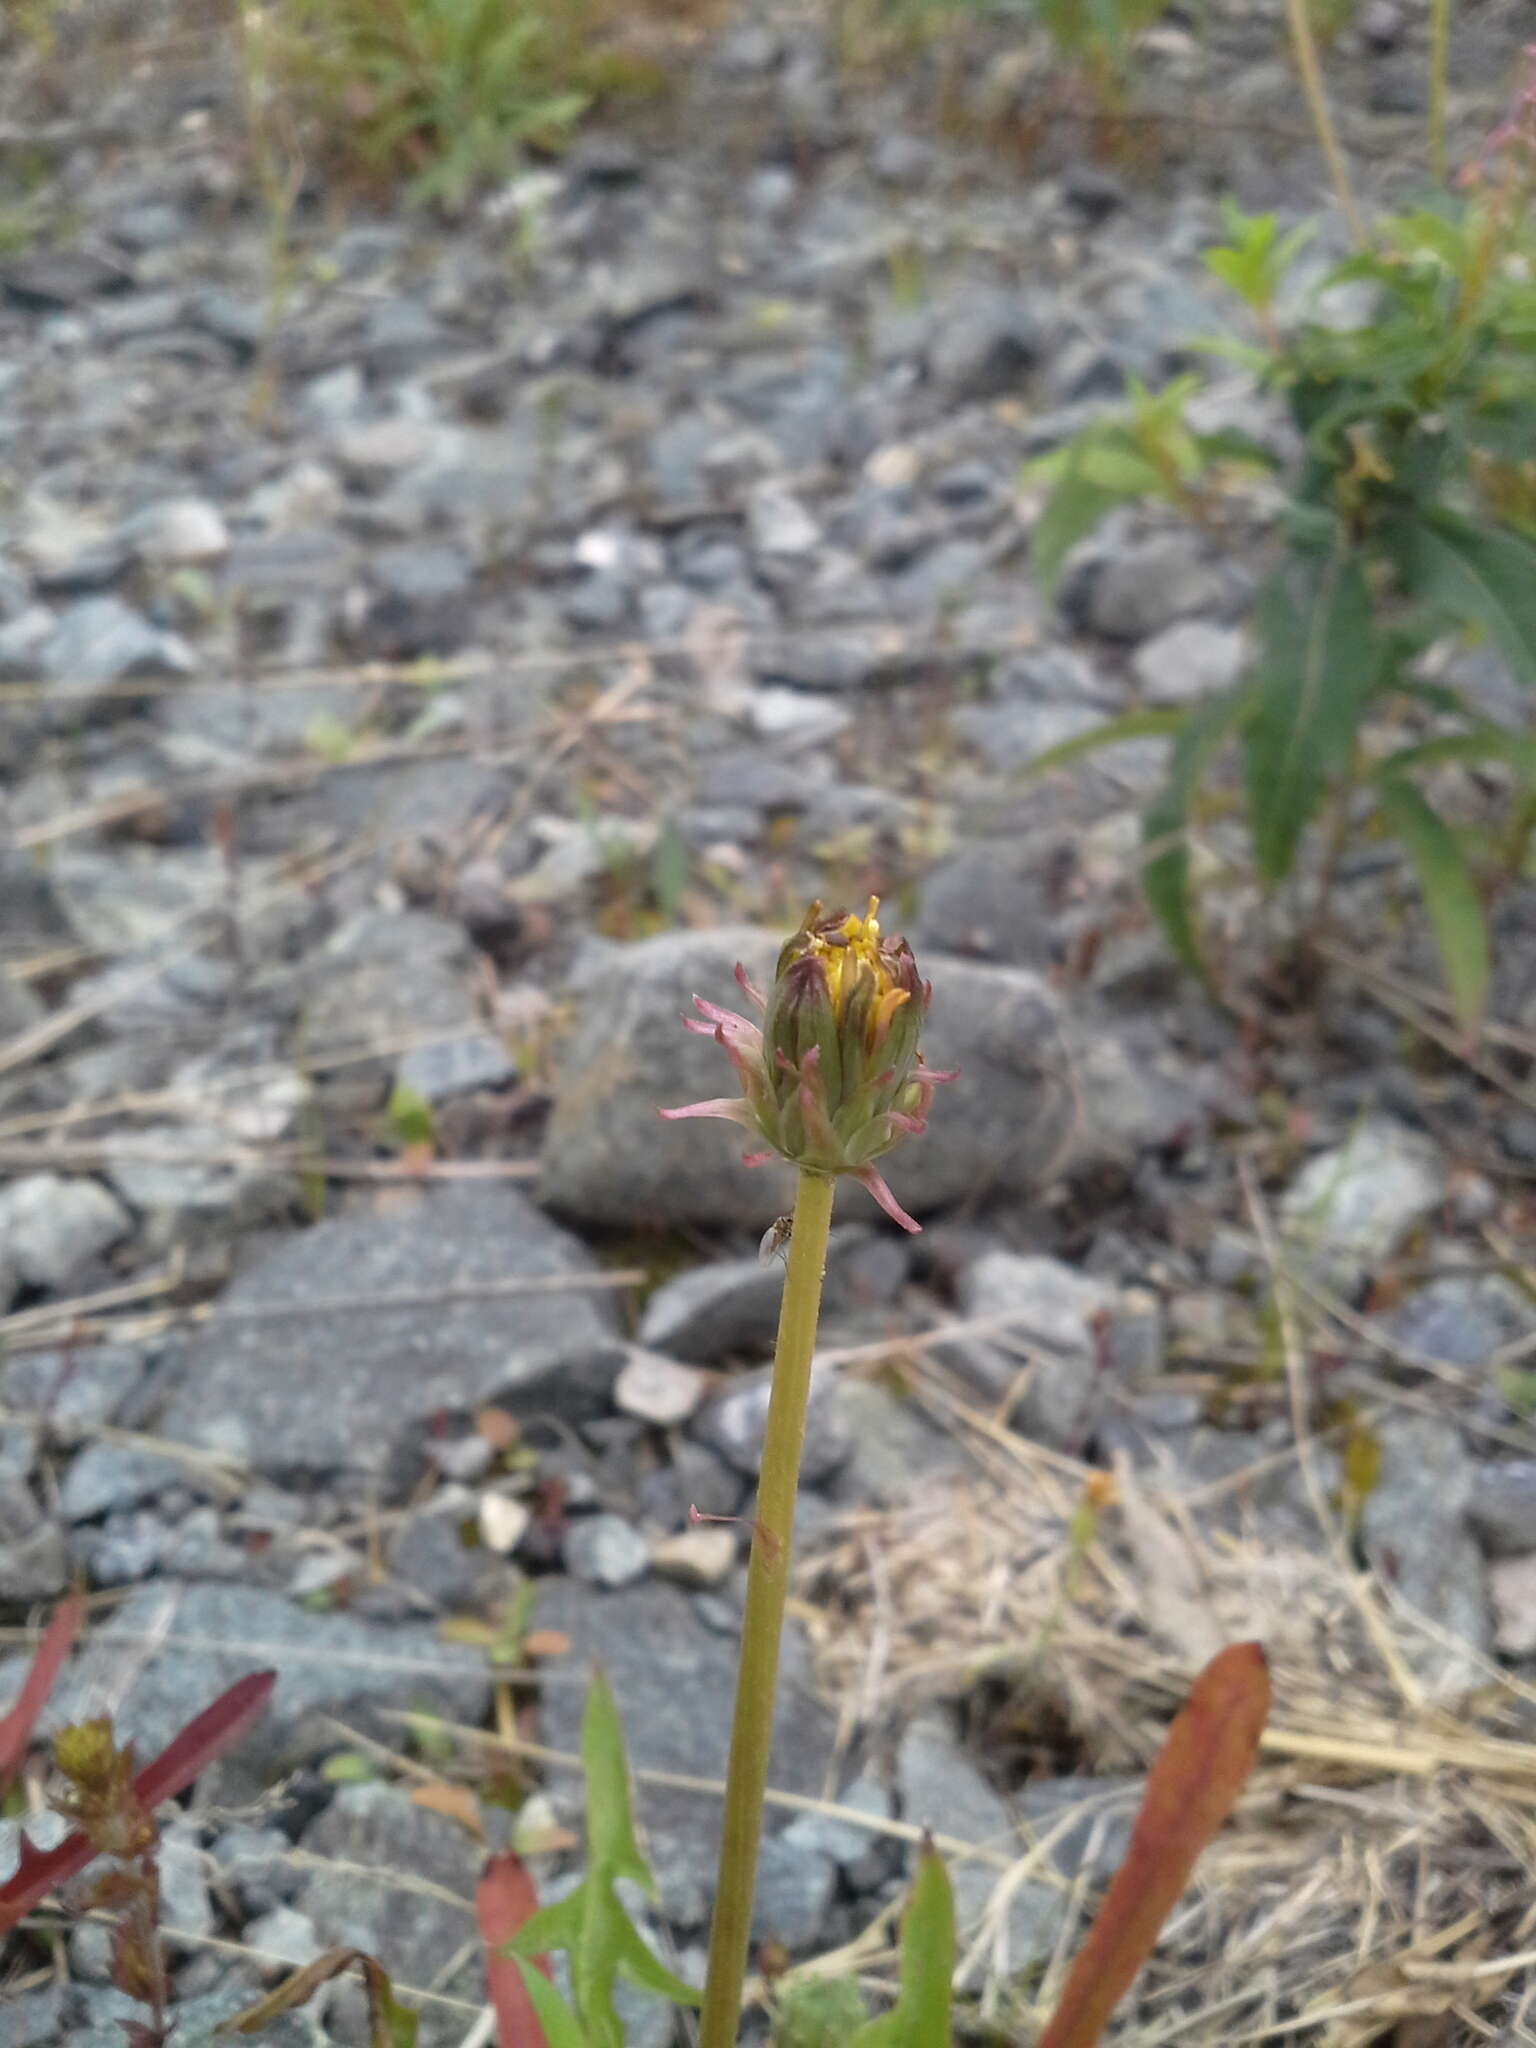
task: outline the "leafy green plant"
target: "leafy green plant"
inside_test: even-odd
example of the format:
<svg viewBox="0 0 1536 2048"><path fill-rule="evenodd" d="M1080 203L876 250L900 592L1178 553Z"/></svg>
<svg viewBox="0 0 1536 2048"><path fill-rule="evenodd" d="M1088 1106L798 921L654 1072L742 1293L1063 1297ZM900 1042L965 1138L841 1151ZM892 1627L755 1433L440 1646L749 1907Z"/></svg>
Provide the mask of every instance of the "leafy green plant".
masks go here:
<svg viewBox="0 0 1536 2048"><path fill-rule="evenodd" d="M1285 400L1297 439L1270 525L1271 570L1256 602L1254 665L1230 691L1166 719L1134 715L1042 758L1041 768L1137 730L1174 733L1167 781L1145 816L1147 896L1181 959L1212 979L1193 899L1187 834L1217 755L1234 739L1242 757L1245 814L1256 876L1269 896L1293 878L1306 834L1328 816L1311 928L1326 914L1334 867L1353 832L1394 839L1416 872L1459 1021L1476 1026L1489 981L1485 907L1499 884L1524 868L1536 815L1536 746L1526 733L1486 720L1453 688L1424 681L1418 657L1448 631L1493 643L1520 682L1536 685L1536 475L1528 427L1536 401L1536 251L1521 181L1506 178L1380 223L1370 245L1324 274L1303 317L1282 333L1275 304L1303 237L1280 234L1273 219L1227 213L1229 240L1206 260L1252 311L1263 339L1214 344ZM1099 424L1033 468L1051 490L1035 555L1044 586L1055 584L1066 552L1117 502L1158 499L1199 518L1210 504L1193 490L1199 466L1219 452L1179 425L1196 385L1182 378L1154 396L1138 392L1126 417ZM1439 807L1433 772L1456 762L1499 772L1513 793L1507 828L1489 842ZM1366 316L1347 326L1325 317L1324 294L1343 288L1366 296Z"/></svg>
<svg viewBox="0 0 1536 2048"><path fill-rule="evenodd" d="M371 182L393 184L403 177L411 198L458 206L480 182L508 173L524 146L557 147L596 101L627 89L658 88L664 75L658 66L639 58L613 34L620 13L610 0L270 0L277 56L288 90L330 152Z"/></svg>
<svg viewBox="0 0 1536 2048"><path fill-rule="evenodd" d="M599 1672L590 1686L583 1722L581 1752L586 1775L586 1868L581 1883L564 1899L532 1914L504 1950L519 1962L527 1995L551 2048L623 2048L623 2028L614 2000L620 1976L641 1990L682 2005L697 2005L700 1994L670 1971L646 1946L616 1888L624 1880L653 1897L656 1885L635 1836L628 1769L618 1711L606 1679ZM568 1955L573 2005L567 2003L535 1960L551 1950Z"/></svg>

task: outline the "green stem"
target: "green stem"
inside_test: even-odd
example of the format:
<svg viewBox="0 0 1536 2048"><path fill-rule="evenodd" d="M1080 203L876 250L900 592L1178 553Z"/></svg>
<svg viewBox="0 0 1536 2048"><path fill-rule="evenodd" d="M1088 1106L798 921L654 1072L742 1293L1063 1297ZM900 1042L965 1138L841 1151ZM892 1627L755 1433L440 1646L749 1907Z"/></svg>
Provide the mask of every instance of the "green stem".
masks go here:
<svg viewBox="0 0 1536 2048"><path fill-rule="evenodd" d="M736 2048L773 1726L775 1698L797 1488L835 1180L803 1170L798 1187L779 1324L753 1536L724 1807L718 1878L698 2048Z"/></svg>
<svg viewBox="0 0 1536 2048"><path fill-rule="evenodd" d="M1367 236L1329 110L1307 0L1286 0L1286 14L1294 56L1317 139L1325 160L1339 205L1357 249L1365 247Z"/></svg>
<svg viewBox="0 0 1536 2048"><path fill-rule="evenodd" d="M1429 139L1432 176L1438 184L1444 185L1447 169L1447 81L1451 0L1431 0L1429 100Z"/></svg>

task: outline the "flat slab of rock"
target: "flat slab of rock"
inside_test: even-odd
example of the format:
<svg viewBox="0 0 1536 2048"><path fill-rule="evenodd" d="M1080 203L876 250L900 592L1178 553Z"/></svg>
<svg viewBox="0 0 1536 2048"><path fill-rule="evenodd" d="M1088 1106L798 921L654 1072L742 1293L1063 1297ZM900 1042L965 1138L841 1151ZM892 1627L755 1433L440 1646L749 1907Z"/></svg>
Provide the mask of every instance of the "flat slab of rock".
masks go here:
<svg viewBox="0 0 1536 2048"><path fill-rule="evenodd" d="M749 1170L740 1164L748 1134L723 1124L661 1122L656 1109L734 1092L730 1064L713 1041L682 1031L695 991L727 1007L739 1006L733 970L739 959L760 987L770 974L783 936L746 926L667 935L629 945L593 943L580 955L568 991L577 1019L561 1054L554 1107L544 1147L542 1192L553 1207L587 1222L632 1226L638 1218L663 1229L686 1221L762 1229L789 1206L791 1175L775 1165ZM927 956L918 963L936 990L924 1049L934 1067L961 1066L961 1078L939 1092L927 1136L898 1148L881 1166L901 1200L918 1214L984 1191L1021 1192L1033 1187L1041 1162L1055 1157L1068 1109L1050 1054L1059 1033L1059 1004L1043 980L1028 971Z"/></svg>
<svg viewBox="0 0 1536 2048"><path fill-rule="evenodd" d="M436 1418L466 1416L487 1403L534 1406L577 1420L601 1411L622 1359L610 1293L578 1286L541 1292L541 1283L597 1272L585 1248L509 1187L467 1184L436 1189L409 1208L384 1214L365 1209L321 1223L266 1254L236 1279L190 1347L187 1373L162 1422L163 1435L237 1453L271 1476L311 1478L339 1470L385 1472L394 1451L421 1456ZM528 1293L511 1292L520 1279L533 1284Z"/></svg>

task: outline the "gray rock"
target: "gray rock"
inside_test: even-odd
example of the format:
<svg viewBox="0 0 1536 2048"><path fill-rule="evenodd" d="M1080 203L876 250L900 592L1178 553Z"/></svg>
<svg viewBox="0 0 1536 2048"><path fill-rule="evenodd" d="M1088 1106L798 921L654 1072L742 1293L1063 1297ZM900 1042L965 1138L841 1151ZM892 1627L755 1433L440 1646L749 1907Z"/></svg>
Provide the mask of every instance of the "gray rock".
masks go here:
<svg viewBox="0 0 1536 2048"><path fill-rule="evenodd" d="M338 465L349 483L364 490L382 490L406 472L431 467L445 467L461 457L465 439L458 429L407 418L392 418L346 427L337 435L334 452Z"/></svg>
<svg viewBox="0 0 1536 2048"><path fill-rule="evenodd" d="M763 1371L744 1377L700 1411L692 1426L693 1434L747 1478L756 1478L760 1467L771 1392L771 1372ZM813 1376L801 1470L802 1485L816 1487L832 1478L850 1455L851 1440L841 1411L836 1402L836 1380L825 1372Z"/></svg>
<svg viewBox="0 0 1536 2048"><path fill-rule="evenodd" d="M145 1374L147 1362L144 1352L122 1344L81 1345L69 1352L55 1351L22 1352L0 1361L0 1400L14 1409L46 1413L51 1434L69 1439L84 1425L109 1422L118 1417Z"/></svg>
<svg viewBox="0 0 1536 2048"><path fill-rule="evenodd" d="M505 1088L517 1079L518 1070L500 1039L482 1031L462 1038L444 1040L411 1048L401 1060L396 1072L399 1084L433 1105L481 1090Z"/></svg>
<svg viewBox="0 0 1536 2048"><path fill-rule="evenodd" d="M0 1189L0 1259L25 1285L61 1291L77 1271L129 1235L133 1221L118 1201L97 1181L37 1172Z"/></svg>
<svg viewBox="0 0 1536 2048"><path fill-rule="evenodd" d="M642 1475L636 1486L636 1508L647 1524L666 1534L691 1527L690 1509L694 1508L713 1516L731 1516L738 1511L746 1488L743 1479L720 1454L692 1438L680 1437L671 1442L669 1463Z"/></svg>
<svg viewBox="0 0 1536 2048"><path fill-rule="evenodd" d="M852 724L852 715L843 706L798 690L769 685L756 689L747 708L748 723L759 736L768 741L787 741L798 749L824 745Z"/></svg>
<svg viewBox="0 0 1536 2048"><path fill-rule="evenodd" d="M1494 1644L1485 1564L1466 1520L1478 1484L1478 1471L1456 1427L1427 1417L1396 1415L1377 1426L1382 1461L1378 1483L1366 1497L1361 1516L1361 1543L1368 1562L1387 1586L1433 1627L1434 1636L1399 1630L1405 1657L1432 1696L1449 1701L1486 1680L1476 1656L1488 1657Z"/></svg>
<svg viewBox="0 0 1536 2048"><path fill-rule="evenodd" d="M242 1931L242 1944L263 1958L274 1959L291 1968L304 1968L324 1951L313 1920L307 1915L287 1906L278 1905L248 1922Z"/></svg>
<svg viewBox="0 0 1536 2048"><path fill-rule="evenodd" d="M919 917L911 935L915 947L941 946L947 952L1046 971L1052 964L1055 952L1053 913L1044 848L1010 838L968 846L937 864L922 880Z"/></svg>
<svg viewBox="0 0 1536 2048"><path fill-rule="evenodd" d="M242 1153L225 1126L191 1122L140 1126L127 1136L105 1140L106 1174L119 1195L144 1219L144 1236L150 1247L163 1250L279 1219L298 1208L302 1183L293 1172L270 1164L257 1149Z"/></svg>
<svg viewBox="0 0 1536 2048"><path fill-rule="evenodd" d="M1309 1160L1285 1194L1279 1216L1288 1246L1315 1273L1338 1289L1353 1292L1439 1204L1444 1194L1445 1172L1432 1147L1422 1137L1378 1116L1358 1123L1342 1144Z"/></svg>
<svg viewBox="0 0 1536 2048"><path fill-rule="evenodd" d="M1083 578L1071 572L1062 584L1061 603L1066 612L1106 638L1128 641L1146 640L1185 616L1218 608L1226 594L1219 574L1203 561L1198 544L1189 534L1169 533L1122 545L1091 563Z"/></svg>
<svg viewBox="0 0 1536 2048"><path fill-rule="evenodd" d="M965 288L947 298L927 355L930 374L948 399L962 403L975 403L1016 394L1029 370L1039 361L1046 343L1039 306L1023 295L998 287L979 285Z"/></svg>
<svg viewBox="0 0 1536 2048"><path fill-rule="evenodd" d="M187 1376L162 1419L163 1434L240 1451L269 1476L384 1469L399 1448L402 1482L423 1454L432 1417L471 1414L485 1404L538 1408L579 1420L602 1409L622 1360L609 1294L597 1290L495 1294L521 1279L578 1278L595 1270L584 1249L508 1187L465 1184L438 1189L406 1212L357 1211L316 1226L258 1260L235 1281L190 1347ZM326 1308L338 1296L349 1303L345 1313ZM317 1382L326 1389L323 1404L311 1398Z"/></svg>
<svg viewBox="0 0 1536 2048"><path fill-rule="evenodd" d="M613 1387L615 1404L621 1412L659 1427L670 1428L685 1422L697 1411L708 1389L707 1376L686 1365L647 1350L633 1348Z"/></svg>
<svg viewBox="0 0 1536 2048"><path fill-rule="evenodd" d="M1143 1781L1135 1778L1068 1777L1035 1781L1022 1788L1017 1801L1021 1821L1038 1837L1052 1836L1059 1827L1063 1830L1052 1846L1051 1859L1064 1876L1075 1878L1086 1868L1093 1877L1107 1879L1124 1859L1144 1788Z"/></svg>
<svg viewBox="0 0 1536 2048"><path fill-rule="evenodd" d="M1138 648L1131 664L1145 700L1154 705L1185 705L1228 688L1242 671L1246 656L1244 635L1238 630L1189 619L1166 628Z"/></svg>
<svg viewBox="0 0 1536 2048"><path fill-rule="evenodd" d="M794 1954L809 1950L822 1940L837 1881L838 1867L830 1856L790 1839L788 1830L765 1842L759 1861L752 1919L752 1940L778 1940Z"/></svg>
<svg viewBox="0 0 1536 2048"><path fill-rule="evenodd" d="M209 1859L198 1841L195 1829L173 1824L163 1829L159 1854L159 1874L164 1927L184 1935L207 1935L214 1930L214 1910L209 1888Z"/></svg>
<svg viewBox="0 0 1536 2048"><path fill-rule="evenodd" d="M80 1529L75 1539L91 1580L100 1587L136 1584L161 1570L174 1540L172 1531L157 1513L147 1511L111 1514L100 1529Z"/></svg>
<svg viewBox="0 0 1536 2048"><path fill-rule="evenodd" d="M741 959L759 984L769 974L781 940L750 927L670 935L628 946L593 945L582 955L569 988L577 1019L560 1057L555 1102L543 1153L543 1190L552 1205L589 1221L631 1226L638 1215L659 1228L686 1221L762 1229L788 1207L789 1175L773 1166L751 1171L738 1163L746 1134L720 1125L660 1122L656 1108L732 1092L733 1076L717 1045L680 1028L694 991L734 1008L733 964ZM1068 1099L1045 1065L1061 1024L1057 1000L1035 975L925 956L919 963L936 988L924 1046L934 1067L961 1066L961 1078L938 1091L928 1133L881 1163L899 1198L917 1213L987 1192L1024 1192L1032 1188L1039 1163L1051 1155L1069 1115ZM854 1190L842 1196L850 1208L863 1197Z"/></svg>
<svg viewBox="0 0 1536 2048"><path fill-rule="evenodd" d="M1488 1367L1501 1348L1536 1334L1536 1306L1527 1295L1499 1274L1445 1274L1404 1298L1382 1321L1395 1342L1411 1353L1470 1370Z"/></svg>
<svg viewBox="0 0 1536 2048"><path fill-rule="evenodd" d="M235 1823L212 1844L211 1855L217 1885L232 1895L245 1915L265 1914L291 1900L304 1882L303 1872L291 1856L289 1839L278 1827Z"/></svg>
<svg viewBox="0 0 1536 2048"><path fill-rule="evenodd" d="M186 1461L107 1441L89 1443L72 1461L60 1493L60 1510L68 1521L81 1522L146 1501L184 1482L189 1471Z"/></svg>
<svg viewBox="0 0 1536 2048"><path fill-rule="evenodd" d="M836 1497L851 1504L895 1505L907 1502L929 1482L949 1479L972 1468L960 1442L933 1422L914 1398L903 1396L879 1384L840 1376L833 1396L839 1431L847 1440L850 1451L837 1476Z"/></svg>
<svg viewBox="0 0 1536 2048"><path fill-rule="evenodd" d="M610 1512L572 1519L561 1550L566 1569L575 1577L590 1585L612 1590L632 1584L644 1576L650 1567L651 1546L644 1536L621 1517Z"/></svg>
<svg viewBox="0 0 1536 2048"><path fill-rule="evenodd" d="M63 1591L70 1577L70 1556L64 1534L56 1521L42 1515L27 1488L15 1479L0 1480L0 1598L20 1602L49 1598Z"/></svg>
<svg viewBox="0 0 1536 2048"><path fill-rule="evenodd" d="M268 1712L218 1765L219 1785L254 1793L271 1771L287 1769L337 1743L326 1716L335 1713L392 1741L399 1733L371 1711L376 1706L427 1711L477 1723L490 1701L483 1660L474 1650L442 1643L429 1625L373 1623L342 1612L304 1612L276 1594L217 1584L181 1586L169 1581L137 1590L97 1625L60 1680L38 1725L44 1736L113 1702L116 1729L146 1760L159 1752L180 1729L239 1678L262 1668L277 1670L278 1680ZM12 1697L26 1660L13 1657L0 1666L0 1697Z"/></svg>
<svg viewBox="0 0 1536 2048"><path fill-rule="evenodd" d="M8 1997L5 2006L8 2048L56 2048L68 2038L65 2029L66 2015L72 2004L74 1995L71 1986L55 1981L40 1990Z"/></svg>
<svg viewBox="0 0 1536 2048"><path fill-rule="evenodd" d="M498 1589L506 1591L507 1568L475 1539L465 1542L465 1525L474 1526L477 1499L465 1489L452 1489L407 1520L394 1539L388 1556L392 1573L442 1608L467 1609L482 1605Z"/></svg>
<svg viewBox="0 0 1536 2048"><path fill-rule="evenodd" d="M823 542L821 529L802 503L779 482L766 479L749 492L746 508L748 531L755 549L760 556L790 561L800 561L814 554Z"/></svg>
<svg viewBox="0 0 1536 2048"><path fill-rule="evenodd" d="M188 497L163 500L147 506L123 523L118 538L146 563L165 568L206 564L221 559L229 551L230 535L222 513L206 499Z"/></svg>
<svg viewBox="0 0 1536 2048"><path fill-rule="evenodd" d="M395 1054L400 1043L428 1037L475 1039L483 1035L473 998L458 971L432 959L413 961L406 957L349 963L326 973L305 1009L302 1026L306 1051L315 1058L347 1057L349 1072L360 1073L351 1056L382 1047L381 1061Z"/></svg>
<svg viewBox="0 0 1536 2048"><path fill-rule="evenodd" d="M925 1718L910 1725L901 1739L896 1765L896 1786L903 1818L992 1851L1015 1855L1022 1851L1012 1814L942 1724ZM1067 1893L1043 1882L1028 1879L1014 1893L992 1948L998 1967L1005 1975L1027 1970L1051 1955L1067 1909ZM994 1866L951 1857L949 1870L962 1945L974 1935L1003 1873Z"/></svg>
<svg viewBox="0 0 1536 2048"><path fill-rule="evenodd" d="M715 1633L700 1620L692 1596L652 1579L628 1589L620 1600L561 1577L540 1581L534 1622L561 1631L571 1639L572 1655L545 1673L541 1709L541 1738L560 1748L577 1748L590 1663L599 1660L615 1693L633 1766L713 1779L724 1776L737 1649L733 1635ZM683 1927L703 1925L714 1886L719 1809L716 1797L639 1783L636 1802L668 1919ZM770 1780L780 1790L819 1794L833 1748L833 1721L815 1697L805 1636L792 1620L786 1633Z"/></svg>
<svg viewBox="0 0 1536 2048"><path fill-rule="evenodd" d="M773 1342L783 1288L783 1267L777 1260L764 1265L757 1257L719 1260L687 1270L663 1282L648 1299L640 1323L639 1342L678 1359L710 1364L744 1353L759 1354Z"/></svg>
<svg viewBox="0 0 1536 2048"><path fill-rule="evenodd" d="M1467 1507L1467 1518L1488 1556L1524 1555L1536 1551L1536 1459L1511 1459L1479 1464Z"/></svg>
<svg viewBox="0 0 1536 2048"><path fill-rule="evenodd" d="M35 677L41 669L44 650L57 624L56 614L45 605L33 603L0 627L0 680L28 681Z"/></svg>
<svg viewBox="0 0 1536 2048"><path fill-rule="evenodd" d="M965 1269L956 1288L961 1312L966 1318L1008 1318L996 1337L965 1337L945 1347L945 1356L992 1401L1002 1400L1018 1381L1024 1385L1011 1410L1014 1427L1060 1450L1080 1451L1097 1418L1103 1396L1101 1358L1107 1357L1108 1337L1117 1300L1112 1288L1053 1259L998 1250L986 1253Z"/></svg>
<svg viewBox="0 0 1536 2048"><path fill-rule="evenodd" d="M261 345L269 330L270 322L267 306L260 298L244 296L222 286L212 286L199 293L190 310L190 317L199 328L227 344L241 359L253 355Z"/></svg>
<svg viewBox="0 0 1536 2048"><path fill-rule="evenodd" d="M196 665L191 651L178 635L152 627L143 617L114 596L100 595L79 600L64 611L39 653L41 672L58 686L53 695L57 720L66 722L72 710L80 713L99 700L94 693L122 682L150 678L173 678L190 674ZM82 702L70 704L77 694Z"/></svg>
<svg viewBox="0 0 1536 2048"><path fill-rule="evenodd" d="M1103 724L1103 714L1090 704L1079 702L1040 702L1022 698L1001 703L965 706L951 714L950 723L955 733L978 751L995 770L1009 772L1029 766L1038 756Z"/></svg>
<svg viewBox="0 0 1536 2048"><path fill-rule="evenodd" d="M874 1889L890 1876L903 1858L899 1838L826 1813L809 1812L798 1815L785 1830L784 1839L799 1848L830 1858L851 1888L857 1891ZM852 1782L838 1797L837 1804L880 1820L893 1819L896 1805L890 1787L864 1774Z"/></svg>

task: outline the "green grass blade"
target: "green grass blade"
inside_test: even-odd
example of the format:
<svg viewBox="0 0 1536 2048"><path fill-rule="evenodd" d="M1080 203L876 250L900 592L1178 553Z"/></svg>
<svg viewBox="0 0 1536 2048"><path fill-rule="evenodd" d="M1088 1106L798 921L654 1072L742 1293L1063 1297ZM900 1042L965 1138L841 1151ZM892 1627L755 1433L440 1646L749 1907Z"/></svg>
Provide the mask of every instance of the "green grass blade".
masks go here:
<svg viewBox="0 0 1536 2048"><path fill-rule="evenodd" d="M1390 779L1381 786L1380 800L1385 818L1413 861L1446 975L1447 986L1458 1021L1467 1032L1476 1032L1484 1013L1490 973L1489 939L1483 905L1459 838L1412 783Z"/></svg>
<svg viewBox="0 0 1536 2048"><path fill-rule="evenodd" d="M1183 708L1170 707L1132 710L1109 720L1087 732L1073 736L1033 758L1022 771L1028 779L1063 768L1108 746L1141 738L1170 736L1179 732L1189 715Z"/></svg>

